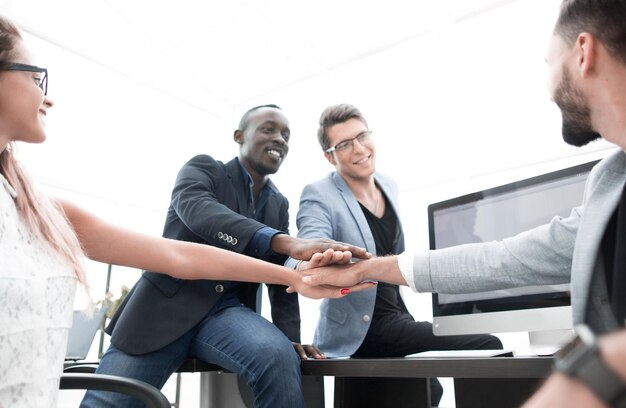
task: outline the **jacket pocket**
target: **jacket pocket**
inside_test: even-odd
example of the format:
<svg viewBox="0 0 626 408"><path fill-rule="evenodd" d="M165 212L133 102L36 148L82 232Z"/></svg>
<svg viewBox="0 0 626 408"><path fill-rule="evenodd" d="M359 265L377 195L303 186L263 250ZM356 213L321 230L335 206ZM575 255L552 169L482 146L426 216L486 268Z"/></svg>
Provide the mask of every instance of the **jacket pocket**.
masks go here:
<svg viewBox="0 0 626 408"><path fill-rule="evenodd" d="M142 276L144 278L147 280L167 297L173 297L185 284L189 282L188 280L174 278L164 274L152 272L144 272Z"/></svg>
<svg viewBox="0 0 626 408"><path fill-rule="evenodd" d="M345 323L347 319L347 312L343 310L333 307L329 308L327 307L320 310L320 314L321 318L330 320L341 325Z"/></svg>

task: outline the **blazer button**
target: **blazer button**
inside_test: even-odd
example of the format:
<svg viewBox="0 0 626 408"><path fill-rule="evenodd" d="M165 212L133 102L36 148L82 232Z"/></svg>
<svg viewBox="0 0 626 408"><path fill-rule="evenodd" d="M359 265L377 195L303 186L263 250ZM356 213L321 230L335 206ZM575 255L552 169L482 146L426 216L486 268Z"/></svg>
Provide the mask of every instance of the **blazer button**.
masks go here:
<svg viewBox="0 0 626 408"><path fill-rule="evenodd" d="M371 320L370 316L368 315L364 315L363 317L363 321L368 322Z"/></svg>
<svg viewBox="0 0 626 408"><path fill-rule="evenodd" d="M223 239L224 235L222 232L218 232L217 236L219 240L220 239Z"/></svg>
<svg viewBox="0 0 626 408"><path fill-rule="evenodd" d="M221 293L225 290L224 289L223 285L219 284L215 286L215 290L217 293Z"/></svg>
<svg viewBox="0 0 626 408"><path fill-rule="evenodd" d="M237 245L238 241L237 238L233 238L232 243L232 245Z"/></svg>

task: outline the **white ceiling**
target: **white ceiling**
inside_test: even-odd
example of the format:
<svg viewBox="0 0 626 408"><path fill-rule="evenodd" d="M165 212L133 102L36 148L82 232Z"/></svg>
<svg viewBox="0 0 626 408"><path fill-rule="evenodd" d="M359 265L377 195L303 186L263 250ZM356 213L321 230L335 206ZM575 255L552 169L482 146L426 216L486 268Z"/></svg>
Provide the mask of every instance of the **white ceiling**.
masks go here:
<svg viewBox="0 0 626 408"><path fill-rule="evenodd" d="M278 0L239 0L217 1L187 0L168 1L156 0L0 0L1 10L17 21L23 30L177 98L206 112L222 118L234 106L239 106L266 94L372 55L449 25L509 3L516 0L330 0L306 1Z"/></svg>

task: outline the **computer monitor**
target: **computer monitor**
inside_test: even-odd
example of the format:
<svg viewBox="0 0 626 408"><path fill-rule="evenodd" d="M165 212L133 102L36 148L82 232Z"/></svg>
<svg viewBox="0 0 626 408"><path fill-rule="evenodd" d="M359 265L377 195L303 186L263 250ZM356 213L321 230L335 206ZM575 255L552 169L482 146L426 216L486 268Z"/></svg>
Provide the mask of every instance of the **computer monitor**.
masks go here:
<svg viewBox="0 0 626 408"><path fill-rule="evenodd" d="M573 208L581 204L586 179L590 170L598 160L522 180L431 204L428 208L429 240L431 249L439 249L462 244L500 240L549 222L555 216L567 217ZM551 354L567 336L566 331L572 328L569 284L562 285L521 287L504 290L464 294L433 294L433 330L436 335L447 335L516 332L529 332L531 350L537 354Z"/></svg>

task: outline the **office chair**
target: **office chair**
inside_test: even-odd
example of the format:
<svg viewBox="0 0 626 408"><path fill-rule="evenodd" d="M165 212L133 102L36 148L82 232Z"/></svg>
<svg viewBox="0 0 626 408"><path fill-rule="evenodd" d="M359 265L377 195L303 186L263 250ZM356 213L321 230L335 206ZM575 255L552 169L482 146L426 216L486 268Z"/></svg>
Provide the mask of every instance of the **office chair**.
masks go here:
<svg viewBox="0 0 626 408"><path fill-rule="evenodd" d="M95 310L91 315L79 310L75 310L73 316L73 323L68 336L68 346L64 366L64 373L61 379L61 389L89 389L121 392L135 397L143 401L148 402L136 392L146 393L145 387L150 387L149 393L157 392L161 399L166 397L157 388L143 382L122 377L105 375L95 374L102 353L104 336L104 326L109 305L105 303ZM97 361L86 361L87 356L98 331L100 331L100 343ZM164 405L146 405L150 407L166 407L171 408L180 406L179 398L180 376L177 385L177 397L176 402L170 405L169 401ZM109 291L112 269L112 265L108 265L106 288L105 293ZM136 391L136 385L131 382L138 382L143 390ZM150 397L154 400L154 396Z"/></svg>
<svg viewBox="0 0 626 408"><path fill-rule="evenodd" d="M169 400L156 388L142 381L116 376L97 374L62 374L60 381L60 390L79 389L91 389L95 390L116 392L126 394L136 398L146 404L146 408L171 408Z"/></svg>

